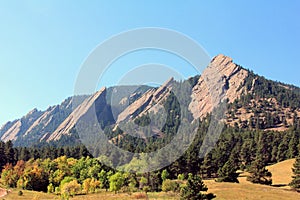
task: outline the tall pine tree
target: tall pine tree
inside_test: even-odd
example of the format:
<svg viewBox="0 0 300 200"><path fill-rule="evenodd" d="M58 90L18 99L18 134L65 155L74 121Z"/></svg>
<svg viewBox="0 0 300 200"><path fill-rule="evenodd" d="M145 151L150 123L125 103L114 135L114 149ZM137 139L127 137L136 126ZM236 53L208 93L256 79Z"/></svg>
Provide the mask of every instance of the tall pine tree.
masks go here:
<svg viewBox="0 0 300 200"><path fill-rule="evenodd" d="M293 178L290 184L289 184L290 186L298 191L300 191L300 155L297 157L292 169L294 175L291 177Z"/></svg>
<svg viewBox="0 0 300 200"><path fill-rule="evenodd" d="M218 172L218 177L217 181L220 182L232 182L239 183L238 179L237 179L239 175L236 171L237 171L237 166L232 158L230 158Z"/></svg>
<svg viewBox="0 0 300 200"><path fill-rule="evenodd" d="M247 179L247 180L252 182L253 183L269 185L273 184L272 183L272 176L271 172L268 171L265 167L264 163L264 159L260 156L257 157L257 158L252 164L249 171L250 172L250 176Z"/></svg>
<svg viewBox="0 0 300 200"><path fill-rule="evenodd" d="M197 200L208 199L212 199L216 197L215 195L211 193L207 194L202 193L202 191L206 192L208 189L204 183L199 175L194 175L190 173L189 173L187 182L185 186L181 189L181 199L188 200Z"/></svg>

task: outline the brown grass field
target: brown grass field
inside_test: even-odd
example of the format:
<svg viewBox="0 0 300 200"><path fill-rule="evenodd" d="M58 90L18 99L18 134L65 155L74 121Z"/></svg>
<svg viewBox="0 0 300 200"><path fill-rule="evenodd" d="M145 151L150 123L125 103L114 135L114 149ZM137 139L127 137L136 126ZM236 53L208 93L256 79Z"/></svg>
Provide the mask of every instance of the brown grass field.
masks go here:
<svg viewBox="0 0 300 200"><path fill-rule="evenodd" d="M260 199L281 200L291 200L300 199L300 193L295 192L290 190L289 186L279 187L268 186L253 184L247 181L246 180L247 173L243 173L239 178L240 183L220 183L213 180L204 180L205 184L209 187L209 191L217 195L216 200L230 200L234 199L241 200L256 200ZM273 185L287 185L291 180L292 171L291 170L293 164L295 160L291 159L292 160L287 160L268 167L268 169L272 172L273 176ZM100 193L85 195L80 195L69 199L78 200L92 200L96 199L111 200L115 200L146 199L145 194L143 193L134 193L131 195L124 193L119 194L115 194L110 192L98 192ZM41 200L60 199L60 197L55 195L38 192L28 191L23 191L23 196L18 196L18 191L20 190L15 189L10 193L6 196L1 198L3 200ZM173 193L167 193L162 192L158 193L148 193L148 199L166 200L179 199L179 196Z"/></svg>
<svg viewBox="0 0 300 200"><path fill-rule="evenodd" d="M272 174L273 185L286 185L291 182L292 178L292 167L295 161L295 159L291 159L284 161L267 167L267 168Z"/></svg>

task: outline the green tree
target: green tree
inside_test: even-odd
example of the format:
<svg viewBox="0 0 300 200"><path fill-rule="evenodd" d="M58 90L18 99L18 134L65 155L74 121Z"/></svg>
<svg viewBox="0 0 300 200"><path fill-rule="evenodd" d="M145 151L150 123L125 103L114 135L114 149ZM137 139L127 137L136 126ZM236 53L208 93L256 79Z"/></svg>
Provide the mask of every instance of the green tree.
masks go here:
<svg viewBox="0 0 300 200"><path fill-rule="evenodd" d="M169 173L166 169L162 171L161 177L164 182L168 177L169 179Z"/></svg>
<svg viewBox="0 0 300 200"><path fill-rule="evenodd" d="M6 158L6 162L8 163L15 164L15 152L13 147L13 143L10 141L9 141L5 143L4 148L4 153Z"/></svg>
<svg viewBox="0 0 300 200"><path fill-rule="evenodd" d="M212 157L212 153L210 151L205 157L203 163L200 168L200 171L203 177L205 177L209 178L213 177L215 173L217 170L217 166L214 164L216 164L213 159Z"/></svg>
<svg viewBox="0 0 300 200"><path fill-rule="evenodd" d="M140 186L140 190L141 189L147 193L150 189L148 179L147 178L143 176L143 178L142 176L139 182L140 184L139 188Z"/></svg>
<svg viewBox="0 0 300 200"><path fill-rule="evenodd" d="M182 199L187 200L185 199L192 200L199 200L208 199L212 199L216 197L215 195L211 193L207 194L202 193L202 192L206 192L208 189L206 185L203 182L200 176L198 175L194 175L190 173L189 172L188 179L186 185L182 188L180 194Z"/></svg>
<svg viewBox="0 0 300 200"><path fill-rule="evenodd" d="M100 182L100 187L104 189L106 189L106 192L109 188L109 177L110 177L112 173L110 170L110 172L106 172L103 168L100 173L98 175Z"/></svg>
<svg viewBox="0 0 300 200"><path fill-rule="evenodd" d="M272 183L272 176L271 172L270 172L266 169L264 164L264 160L259 156L253 163L250 168L249 173L250 171L250 176L247 177L247 180L252 182L253 183L269 185L273 184Z"/></svg>
<svg viewBox="0 0 300 200"><path fill-rule="evenodd" d="M162 191L167 192L171 191L174 192L180 192L180 183L181 185L182 181L175 180L165 179L167 180L163 181L162 187Z"/></svg>
<svg viewBox="0 0 300 200"><path fill-rule="evenodd" d="M121 189L124 184L124 178L121 172L118 172L116 173L109 178L109 185L110 191L114 191L116 193Z"/></svg>
<svg viewBox="0 0 300 200"><path fill-rule="evenodd" d="M224 165L221 169L218 170L218 177L217 181L222 182L233 182L237 183L239 182L237 178L238 178L238 173L236 173L237 167L232 160L233 159L229 159Z"/></svg>
<svg viewBox="0 0 300 200"><path fill-rule="evenodd" d="M292 169L294 175L292 176L292 180L290 184L289 184L290 186L298 191L300 191L300 157L299 155L296 159Z"/></svg>

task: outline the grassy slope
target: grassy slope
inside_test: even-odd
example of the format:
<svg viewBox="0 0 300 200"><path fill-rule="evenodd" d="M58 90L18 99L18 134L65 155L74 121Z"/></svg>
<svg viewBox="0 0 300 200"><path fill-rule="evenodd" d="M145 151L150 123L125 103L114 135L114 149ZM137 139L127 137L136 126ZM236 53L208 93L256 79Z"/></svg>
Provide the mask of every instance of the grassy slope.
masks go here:
<svg viewBox="0 0 300 200"><path fill-rule="evenodd" d="M226 199L227 200L236 199L255 200L259 199L263 199L282 200L282 199L289 200L300 199L300 193L292 192L294 191L289 191L283 188L279 188L268 186L266 186L255 184L250 183L246 181L246 177L241 177L243 178L239 178L240 182L239 184L231 183L219 183L212 181L214 180L206 181L205 182L209 188L209 192L211 192L217 195L217 196L216 200Z"/></svg>
<svg viewBox="0 0 300 200"><path fill-rule="evenodd" d="M289 191L289 186L283 187L278 188L278 187L265 186L251 183L246 180L246 174L243 175L245 176L239 177L240 184L228 183L217 183L212 180L206 181L205 182L209 188L209 192L211 192L217 195L217 199L249 199L247 200L266 199L278 200L287 199L300 199L300 193L292 192L294 191ZM267 167L268 171L272 172L273 185L287 185L291 180L292 173L291 169L295 159L291 159Z"/></svg>
<svg viewBox="0 0 300 200"><path fill-rule="evenodd" d="M292 167L295 161L295 159L290 159L267 167L267 168L272 174L273 184L276 185L286 185L291 182L292 178L291 179L292 173Z"/></svg>

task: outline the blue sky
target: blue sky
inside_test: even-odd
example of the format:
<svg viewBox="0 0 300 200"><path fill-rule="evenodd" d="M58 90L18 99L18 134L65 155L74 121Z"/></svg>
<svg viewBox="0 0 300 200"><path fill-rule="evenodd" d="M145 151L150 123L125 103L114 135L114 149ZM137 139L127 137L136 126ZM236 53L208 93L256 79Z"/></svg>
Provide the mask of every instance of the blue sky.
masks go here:
<svg viewBox="0 0 300 200"><path fill-rule="evenodd" d="M74 84L82 63L92 50L99 44L111 36L127 30L144 27L159 27L171 29L184 33L195 40L206 49L210 56L222 53L233 58L235 62L268 78L300 86L298 59L300 55L300 12L300 1L292 0L287 2L281 1L204 1L192 0L179 1L171 0L157 1L134 0L81 1L39 1L26 0L22 1L0 1L0 89L1 93L0 110L0 124L21 117L33 108L45 109L50 105L58 104L64 99L73 94ZM138 57L141 63L146 62L145 57L157 59L156 53L150 52L151 55ZM159 59L172 63L176 62L167 56ZM183 61L178 61L178 65L185 65ZM107 85L114 83L108 81Z"/></svg>

